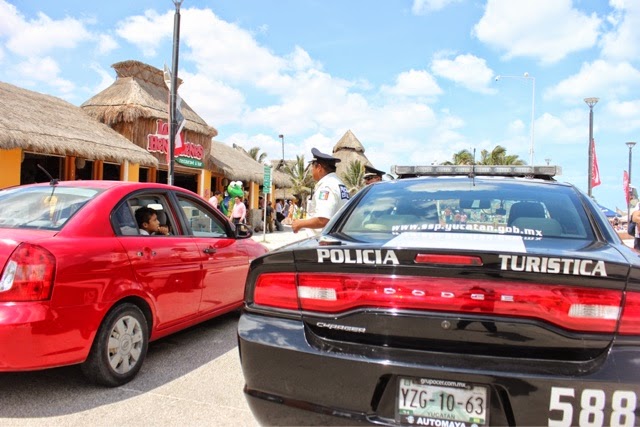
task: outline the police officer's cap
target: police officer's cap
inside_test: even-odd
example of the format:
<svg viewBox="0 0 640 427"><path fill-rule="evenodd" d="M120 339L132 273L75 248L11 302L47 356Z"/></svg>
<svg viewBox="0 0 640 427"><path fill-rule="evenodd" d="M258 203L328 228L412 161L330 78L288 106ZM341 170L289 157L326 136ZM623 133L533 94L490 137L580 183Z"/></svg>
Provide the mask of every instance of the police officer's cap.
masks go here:
<svg viewBox="0 0 640 427"><path fill-rule="evenodd" d="M365 165L365 170L364 179L377 176L382 177L386 173L373 167L368 165Z"/></svg>
<svg viewBox="0 0 640 427"><path fill-rule="evenodd" d="M310 161L313 162L320 162L333 164L337 163L341 161L340 159L327 154L321 152L315 148L312 148L311 152L314 158Z"/></svg>

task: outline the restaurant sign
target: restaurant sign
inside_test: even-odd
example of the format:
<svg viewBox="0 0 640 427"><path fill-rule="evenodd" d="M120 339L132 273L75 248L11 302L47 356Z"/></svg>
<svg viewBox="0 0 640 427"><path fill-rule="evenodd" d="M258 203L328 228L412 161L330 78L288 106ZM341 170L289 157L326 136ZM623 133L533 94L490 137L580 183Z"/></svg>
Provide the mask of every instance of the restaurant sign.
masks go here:
<svg viewBox="0 0 640 427"><path fill-rule="evenodd" d="M158 118L156 133L148 135L147 148L148 152L162 153L168 156L169 150L169 124ZM180 153L175 159L176 163L193 168L203 168L204 146L192 143L186 140L184 149ZM183 130L182 135L182 140L185 140L185 133Z"/></svg>

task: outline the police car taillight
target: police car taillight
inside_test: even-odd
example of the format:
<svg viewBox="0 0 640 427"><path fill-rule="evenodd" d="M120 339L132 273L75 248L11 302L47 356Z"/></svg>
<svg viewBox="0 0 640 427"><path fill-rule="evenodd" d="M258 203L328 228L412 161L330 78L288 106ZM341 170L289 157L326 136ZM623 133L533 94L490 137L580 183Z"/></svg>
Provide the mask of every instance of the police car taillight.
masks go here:
<svg viewBox="0 0 640 427"><path fill-rule="evenodd" d="M256 282L254 289L253 300L256 305L268 307L298 310L298 299L296 283L296 277L295 273L267 273L259 276Z"/></svg>
<svg viewBox="0 0 640 427"><path fill-rule="evenodd" d="M256 305L284 309L300 309L304 311L331 314L362 308L398 309L455 313L465 313L540 320L570 330L591 333L614 333L620 316L622 292L617 290L571 287L564 285L534 284L527 282L501 282L459 278L358 274L310 273L268 273L260 276L255 286L254 301ZM638 333L640 312L640 297L636 293L627 299L620 332L627 334Z"/></svg>
<svg viewBox="0 0 640 427"><path fill-rule="evenodd" d="M619 329L619 333L623 335L640 335L640 293L636 292L627 292L625 298L624 306Z"/></svg>

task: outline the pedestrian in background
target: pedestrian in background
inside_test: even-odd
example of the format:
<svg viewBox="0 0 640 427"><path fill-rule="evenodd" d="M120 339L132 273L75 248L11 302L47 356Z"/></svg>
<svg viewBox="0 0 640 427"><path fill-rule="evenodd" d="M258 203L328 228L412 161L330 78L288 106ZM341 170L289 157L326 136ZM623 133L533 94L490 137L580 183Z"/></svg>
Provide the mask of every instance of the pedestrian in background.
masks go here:
<svg viewBox="0 0 640 427"><path fill-rule="evenodd" d="M278 231L282 231L283 229L282 222L285 218L283 212L283 204L281 199L277 199L276 201L275 210L275 226Z"/></svg>
<svg viewBox="0 0 640 427"><path fill-rule="evenodd" d="M219 205L220 201L221 193L219 190L215 190L213 196L209 199L209 203L217 209L219 209Z"/></svg>
<svg viewBox="0 0 640 427"><path fill-rule="evenodd" d="M365 185L369 185L373 183L382 181L382 178L384 174L384 172L366 164L365 169L365 173L363 179L365 183Z"/></svg>
<svg viewBox="0 0 640 427"><path fill-rule="evenodd" d="M241 196L236 196L235 199L233 209L230 216L233 223L237 225L241 224L246 222L246 207L243 202Z"/></svg>
<svg viewBox="0 0 640 427"><path fill-rule="evenodd" d="M266 228L267 232L272 233L274 229L274 211L271 200L267 202L266 213Z"/></svg>
<svg viewBox="0 0 640 427"><path fill-rule="evenodd" d="M631 216L630 221L635 224L633 231L634 245L634 249L640 250L640 202L638 202Z"/></svg>

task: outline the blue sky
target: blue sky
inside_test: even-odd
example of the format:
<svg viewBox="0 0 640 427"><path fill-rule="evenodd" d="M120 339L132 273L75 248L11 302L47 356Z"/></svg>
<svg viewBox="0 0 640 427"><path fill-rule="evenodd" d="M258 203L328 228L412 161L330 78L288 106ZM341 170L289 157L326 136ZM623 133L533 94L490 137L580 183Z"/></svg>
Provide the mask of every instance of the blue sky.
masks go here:
<svg viewBox="0 0 640 427"><path fill-rule="evenodd" d="M603 206L624 208L623 171L629 168L627 141L640 141L640 3L636 0L348 0L184 0L181 9L179 76L184 80L179 95L219 133L217 140L250 148L258 145L272 160L281 158L282 148L278 134L285 134L285 158L303 154L309 159L312 146L328 152L349 128L363 144L372 165L387 171L393 164L428 164L450 160L454 152L464 149L479 151L500 145L530 162L532 109L534 105L534 164L556 163L564 168L560 179L587 190L589 109L582 99L589 96L601 98L594 110L594 135L602 184L593 189L593 195ZM172 62L174 3L169 0L90 2L83 0L0 0L0 81L63 98L77 106L114 82L113 62L135 59L159 68ZM632 183L640 183L640 144L634 151Z"/></svg>

